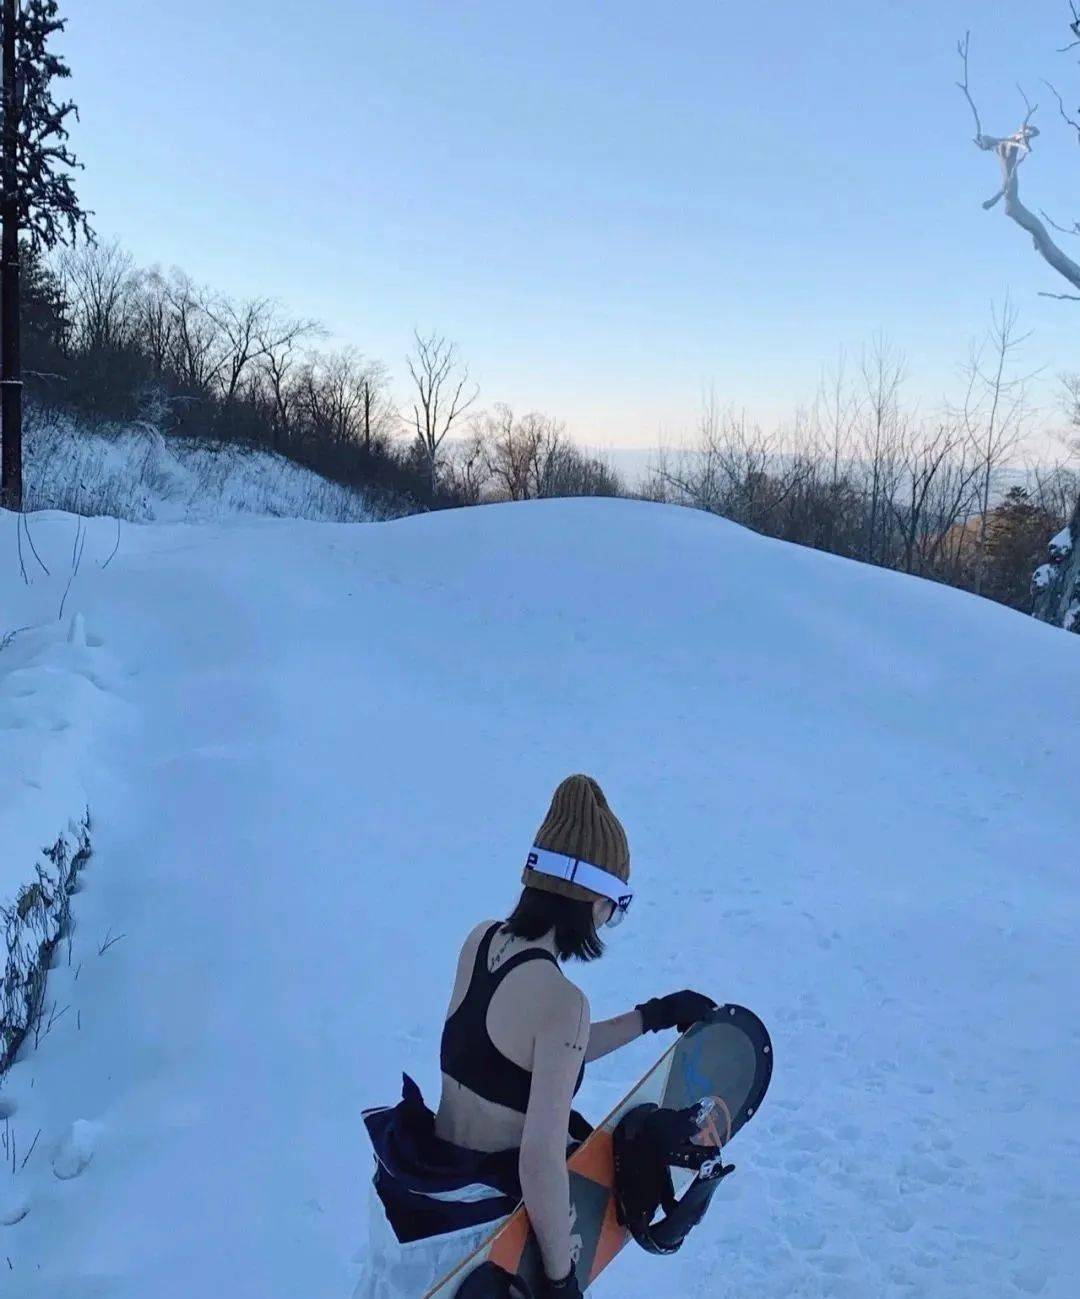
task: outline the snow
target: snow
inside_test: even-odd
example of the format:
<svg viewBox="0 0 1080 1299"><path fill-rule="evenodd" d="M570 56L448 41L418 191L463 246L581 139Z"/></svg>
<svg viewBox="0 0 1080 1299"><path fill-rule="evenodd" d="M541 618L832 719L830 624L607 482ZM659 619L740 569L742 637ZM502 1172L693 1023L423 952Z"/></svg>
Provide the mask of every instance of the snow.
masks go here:
<svg viewBox="0 0 1080 1299"><path fill-rule="evenodd" d="M1055 575L1055 567L1051 564L1047 563L1038 567L1032 575L1031 583L1033 590L1041 590L1046 588L1051 582Z"/></svg>
<svg viewBox="0 0 1080 1299"><path fill-rule="evenodd" d="M33 864L41 859L41 850L83 817L89 800L83 776L90 744L104 714L117 703L116 665L94 636L87 637L84 620L77 614L65 622L55 621L34 627L6 628L0 622L0 770L6 774L0 782L0 907L12 905L21 886L34 882ZM11 579L18 570L0 576L0 592L5 598L14 594ZM5 615L8 599L0 600L0 619ZM13 556L8 552L5 568L11 568ZM11 541L5 528L4 545Z"/></svg>
<svg viewBox="0 0 1080 1299"><path fill-rule="evenodd" d="M474 922L506 910L553 785L575 769L597 775L631 835L637 905L600 962L577 972L598 1016L685 985L754 1007L772 1031L777 1069L765 1106L730 1150L738 1169L677 1257L624 1253L589 1294L605 1299L657 1295L1070 1297L1080 1292L1077 967L1079 801L1059 796L1061 771L1075 769L1080 688L1073 637L963 592L761 538L705 514L622 500L499 505L365 526L247 518L133 526L105 520L88 521L85 557L58 622L76 521L56 512L28 520L49 574L18 575L15 518L0 513L0 628L27 627L0 654L5 816L45 826L85 793L94 813L94 854L83 873L71 953L50 972L48 998L68 1011L0 1086L15 1171L0 1175L0 1254L19 1299L347 1299L358 1271L370 1161L359 1110L396 1097L404 1067L436 1098L438 1037L459 944ZM651 1037L593 1065L578 1101L601 1115L650 1064L663 1043ZM41 791L7 777L37 770Z"/></svg>
<svg viewBox="0 0 1080 1299"><path fill-rule="evenodd" d="M236 514L299 518L321 521L357 522L409 513L407 503L383 493L364 492L337 485L280 455L235 444L223 444L164 436L153 424L143 421L119 425L82 426L66 415L29 410L25 466L27 509L68 509L84 515L113 515L131 521L210 521Z"/></svg>
<svg viewBox="0 0 1080 1299"><path fill-rule="evenodd" d="M1073 540L1070 527L1066 526L1048 542L1051 555L1054 559L1061 560L1071 553L1073 545Z"/></svg>

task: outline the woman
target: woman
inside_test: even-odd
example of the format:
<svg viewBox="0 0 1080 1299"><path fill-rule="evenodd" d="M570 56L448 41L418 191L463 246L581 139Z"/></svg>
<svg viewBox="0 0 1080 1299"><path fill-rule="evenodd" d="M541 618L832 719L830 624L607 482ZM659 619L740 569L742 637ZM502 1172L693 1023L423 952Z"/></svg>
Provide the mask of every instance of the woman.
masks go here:
<svg viewBox="0 0 1080 1299"><path fill-rule="evenodd" d="M597 929L621 922L631 901L627 836L595 780L578 774L560 783L526 862L520 901L506 922L486 921L469 933L460 955L441 1046L443 1086L438 1112L432 1117L408 1077L400 1106L366 1115L379 1163L375 1183L383 1216L395 1235L373 1240L367 1278L356 1294L370 1297L418 1295L470 1252L522 1199L539 1243L550 1298L574 1299L581 1294L571 1250L567 1149L588 1134L588 1124L570 1109L586 1065L650 1031L688 1026L715 1007L710 998L690 990L652 999L619 1016L593 1023L587 998L561 971L559 961L596 959L604 951Z"/></svg>

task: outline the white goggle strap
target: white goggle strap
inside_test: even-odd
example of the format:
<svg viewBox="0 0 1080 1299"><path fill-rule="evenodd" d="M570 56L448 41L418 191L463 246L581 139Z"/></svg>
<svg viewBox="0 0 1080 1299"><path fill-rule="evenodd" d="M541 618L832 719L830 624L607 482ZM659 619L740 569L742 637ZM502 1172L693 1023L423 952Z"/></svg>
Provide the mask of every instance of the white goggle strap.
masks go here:
<svg viewBox="0 0 1080 1299"><path fill-rule="evenodd" d="M534 846L529 853L526 863L527 868L552 877L577 884L613 902L619 910L626 910L633 897L633 891L628 884L617 876L584 860L559 854Z"/></svg>

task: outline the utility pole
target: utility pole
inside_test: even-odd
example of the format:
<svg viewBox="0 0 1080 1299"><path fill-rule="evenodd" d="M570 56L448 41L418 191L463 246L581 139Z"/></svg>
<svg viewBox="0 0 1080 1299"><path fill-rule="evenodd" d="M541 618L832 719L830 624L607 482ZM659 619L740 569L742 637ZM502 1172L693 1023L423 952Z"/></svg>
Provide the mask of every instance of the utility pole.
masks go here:
<svg viewBox="0 0 1080 1299"><path fill-rule="evenodd" d="M21 108L16 69L16 27L18 0L3 0L2 37L3 115L2 150L0 154L0 220L3 226L0 241L0 428L2 432L2 473L0 477L0 505L21 512L23 494L22 471L22 394L20 328L19 204L17 164L19 114Z"/></svg>

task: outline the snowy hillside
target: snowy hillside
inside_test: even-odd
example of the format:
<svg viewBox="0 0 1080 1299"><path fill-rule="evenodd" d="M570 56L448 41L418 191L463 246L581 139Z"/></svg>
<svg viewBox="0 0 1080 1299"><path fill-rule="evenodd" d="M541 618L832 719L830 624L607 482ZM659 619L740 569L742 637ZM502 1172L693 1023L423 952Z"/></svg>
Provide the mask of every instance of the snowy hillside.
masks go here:
<svg viewBox="0 0 1080 1299"><path fill-rule="evenodd" d="M1076 770L1080 687L1072 637L973 596L758 537L708 515L621 500L494 506L361 527L265 519L123 527L115 559L116 524L92 519L64 618L82 614L85 636L65 670L95 676L103 705L89 717L82 694L58 694L16 636L0 655L0 734L49 731L70 712L89 727L69 763L94 812L94 851L72 905L78 925L48 984L60 1020L0 1085L9 1169L0 1205L4 1292L30 1299L348 1299L362 1252L369 1159L359 1110L397 1097L403 1067L436 1099L438 1033L462 936L515 897L521 861L557 780L578 769L596 774L629 831L639 902L602 961L578 972L598 1017L687 984L755 1008L772 1030L777 1068L766 1106L730 1151L739 1171L722 1188L707 1221L670 1260L628 1250L590 1293L604 1299L686 1296L1070 1298L1080 1292L1077 969L1079 801L1058 796L1062 772ZM57 513L29 520L45 566L19 577L14 516L0 514L0 631L54 622L69 573L75 521ZM650 1039L592 1065L578 1102L601 1115L658 1052Z"/></svg>
<svg viewBox="0 0 1080 1299"><path fill-rule="evenodd" d="M384 492L360 492L334 483L284 457L234 444L215 444L163 436L154 425L143 422L113 426L86 427L65 416L30 409L27 422L25 475L28 510L69 510L86 515L112 515L131 521L205 521L236 514L299 518L320 521L354 522L393 517L409 512L405 503Z"/></svg>

